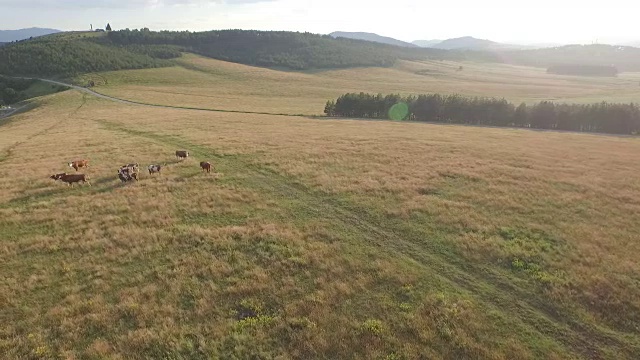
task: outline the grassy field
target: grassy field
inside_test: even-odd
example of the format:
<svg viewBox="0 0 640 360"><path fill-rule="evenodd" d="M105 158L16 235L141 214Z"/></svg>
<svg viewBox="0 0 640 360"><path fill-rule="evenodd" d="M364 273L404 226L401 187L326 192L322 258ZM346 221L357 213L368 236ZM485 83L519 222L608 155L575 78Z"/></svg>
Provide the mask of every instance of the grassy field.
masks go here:
<svg viewBox="0 0 640 360"><path fill-rule="evenodd" d="M573 77L546 74L544 69L513 66L498 64L458 63L440 61L426 62L401 62L393 68L368 68L306 72L285 72L219 61L187 54L177 61L179 66L167 68L111 72L82 77L78 82L84 84L90 76L98 85L96 90L105 94L148 103L211 109L313 115L322 113L327 100L336 98L346 92L399 93L405 94L438 93L459 93L472 96L504 97L516 103L548 100L583 103L599 102L604 100L616 102L632 102L640 98L640 73L624 73L615 78Z"/></svg>
<svg viewBox="0 0 640 360"><path fill-rule="evenodd" d="M119 104L69 91L39 99L39 107L0 125L0 258L0 351L8 359L74 358L263 359L355 358L368 359L637 359L640 355L640 283L638 277L640 189L637 158L640 148L638 138L391 122L336 120L157 108ZM214 100L246 94L242 105L229 100L226 106L264 111L272 98L274 111L311 112L313 94L341 93L360 86L382 87L390 73L402 73L401 68L372 70L369 78L347 89L336 87L370 70L305 74L287 73L288 81L279 83L271 70L255 69L254 75L229 70L236 65L220 63L220 76L178 68L105 74L109 83L98 91L153 103L179 101L157 89L209 93L224 76L238 76L218 83ZM69 171L66 162L87 157L92 185L70 188L47 178L53 173ZM168 164L162 175L143 174L140 183L121 185L115 176L119 166L131 162ZM316 77L336 81L310 85L311 96L302 90L303 80ZM197 163L203 159L214 163L214 174L202 174ZM177 163L172 153L182 148L193 156ZM273 75L272 95L261 81Z"/></svg>

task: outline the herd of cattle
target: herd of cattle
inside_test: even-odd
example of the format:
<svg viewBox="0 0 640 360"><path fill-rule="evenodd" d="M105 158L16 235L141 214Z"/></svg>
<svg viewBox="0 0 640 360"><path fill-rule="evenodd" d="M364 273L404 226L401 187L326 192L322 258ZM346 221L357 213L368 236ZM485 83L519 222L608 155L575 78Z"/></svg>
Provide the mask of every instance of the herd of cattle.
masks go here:
<svg viewBox="0 0 640 360"><path fill-rule="evenodd" d="M139 180L140 168L138 163L132 163L120 167L117 173L122 183ZM50 176L50 178L56 181L60 180L68 185L72 186L77 183L85 183L91 186L88 175L82 174L73 174L61 173ZM67 164L72 168L77 172L80 168L89 168L89 160L77 160ZM148 171L150 175L161 173L163 166L155 164L147 166ZM176 157L179 161L185 159L190 156L188 151L179 150L174 153ZM212 167L211 162L200 162L200 167L203 172L211 173Z"/></svg>

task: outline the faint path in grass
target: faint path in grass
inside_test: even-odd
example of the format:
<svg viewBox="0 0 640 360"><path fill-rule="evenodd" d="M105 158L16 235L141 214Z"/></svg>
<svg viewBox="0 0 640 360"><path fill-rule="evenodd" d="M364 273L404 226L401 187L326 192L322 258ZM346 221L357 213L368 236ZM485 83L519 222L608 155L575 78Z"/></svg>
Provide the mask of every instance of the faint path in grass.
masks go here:
<svg viewBox="0 0 640 360"><path fill-rule="evenodd" d="M446 239L447 233L436 228L413 227L405 221L387 217L351 200L310 187L293 177L282 174L275 170L255 162L251 157L238 155L227 156L212 149L175 136L134 129L115 122L97 121L109 130L153 140L167 146L188 149L193 157L216 160L215 166L224 170L235 184L251 189L277 200L286 212L282 220L303 227L309 219L319 218L328 220L332 230L348 241L376 246L407 259L414 265L425 269L437 284L444 284L452 290L465 292L475 299L492 314L500 314L501 320L513 330L538 339L533 341L539 351L538 356L543 356L546 343L555 341L575 353L591 359L604 359L603 349L614 350L627 358L633 358L640 350L640 344L624 341L613 331L582 323L577 316L566 309L555 305L542 294L540 288L524 281L520 282L495 266L472 263L464 259Z"/></svg>
<svg viewBox="0 0 640 360"><path fill-rule="evenodd" d="M135 105L174 109L178 109L202 111L215 112L238 113L247 114L270 115L280 116L303 117L308 117L312 115L281 113L259 112L235 110L228 110L209 108L202 108L179 106L153 104L118 98L100 93L88 88L48 79L36 78L38 80L61 86L65 86L84 93L90 94L96 97L124 104Z"/></svg>

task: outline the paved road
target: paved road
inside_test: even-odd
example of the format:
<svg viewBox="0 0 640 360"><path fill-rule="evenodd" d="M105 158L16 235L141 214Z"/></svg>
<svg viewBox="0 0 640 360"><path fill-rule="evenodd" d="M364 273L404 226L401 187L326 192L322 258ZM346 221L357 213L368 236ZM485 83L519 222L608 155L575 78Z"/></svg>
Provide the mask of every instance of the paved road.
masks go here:
<svg viewBox="0 0 640 360"><path fill-rule="evenodd" d="M2 119L10 116L16 112L22 109L24 106L23 107L13 108L9 111L0 111L0 119Z"/></svg>

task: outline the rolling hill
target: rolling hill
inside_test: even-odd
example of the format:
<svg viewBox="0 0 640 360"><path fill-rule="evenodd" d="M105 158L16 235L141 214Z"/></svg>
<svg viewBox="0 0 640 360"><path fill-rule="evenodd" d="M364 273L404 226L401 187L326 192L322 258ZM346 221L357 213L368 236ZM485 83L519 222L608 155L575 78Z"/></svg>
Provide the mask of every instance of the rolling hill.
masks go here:
<svg viewBox="0 0 640 360"><path fill-rule="evenodd" d="M13 75L28 75L65 76L100 71L146 68L171 65L169 60L180 56L180 52L189 52L216 59L256 66L296 70L362 67L391 67L399 60L464 60L497 61L496 57L490 54L478 52L466 52L403 47L367 41L303 33L276 31L231 30L200 32L173 32L169 31L155 32L144 30L124 30L98 34L86 32L63 33L4 46L0 50L0 74Z"/></svg>
<svg viewBox="0 0 640 360"><path fill-rule="evenodd" d="M506 51L500 54L505 62L515 64L547 68L556 65L584 65L607 66L614 66L620 71L640 71L640 48L621 46L596 44L592 45L569 45L560 47L515 51Z"/></svg>
<svg viewBox="0 0 640 360"><path fill-rule="evenodd" d="M470 36L464 37L449 39L443 41L437 44L433 45L434 48L450 50L458 49L473 50L494 50L498 48L502 48L504 45L493 41L475 38Z"/></svg>
<svg viewBox="0 0 640 360"><path fill-rule="evenodd" d="M31 38L32 37L37 37L61 32L60 30L44 28L38 28L35 27L31 28L22 29L14 30L0 30L0 42L9 42L22 40Z"/></svg>
<svg viewBox="0 0 640 360"><path fill-rule="evenodd" d="M338 31L330 34L329 35L335 38L346 38L360 40L375 42L390 45L414 48L419 46L418 45L402 41L389 37L382 36L374 33L360 32L342 32Z"/></svg>
<svg viewBox="0 0 640 360"><path fill-rule="evenodd" d="M438 92L446 81L457 81L448 91L473 90L480 94L554 97L591 88L593 97L602 98L604 83L615 97L623 86L638 92L637 83L619 79L556 78L536 69L494 64L465 64L464 72L448 61L399 62L392 68L358 68L310 72L276 71L189 55L173 60L181 66L91 74L109 79L94 88L156 106L122 104L73 90L34 100L40 106L0 123L0 267L0 353L3 359L556 359L637 360L640 349L640 289L637 285L640 222L636 221L640 195L637 173L638 138L495 128L265 114L301 107L321 112L328 94L363 90L416 93L421 89ZM67 162L81 158L90 159L91 167L80 171L90 176L91 186L68 187L49 178L55 172L70 171ZM161 175L141 174L139 182L121 184L115 173L120 165L129 163L166 164ZM208 160L216 166L213 174L203 174L197 163ZM175 161L176 149L191 151L188 160ZM206 111L226 101L228 111ZM415 76L419 72L444 76Z"/></svg>

